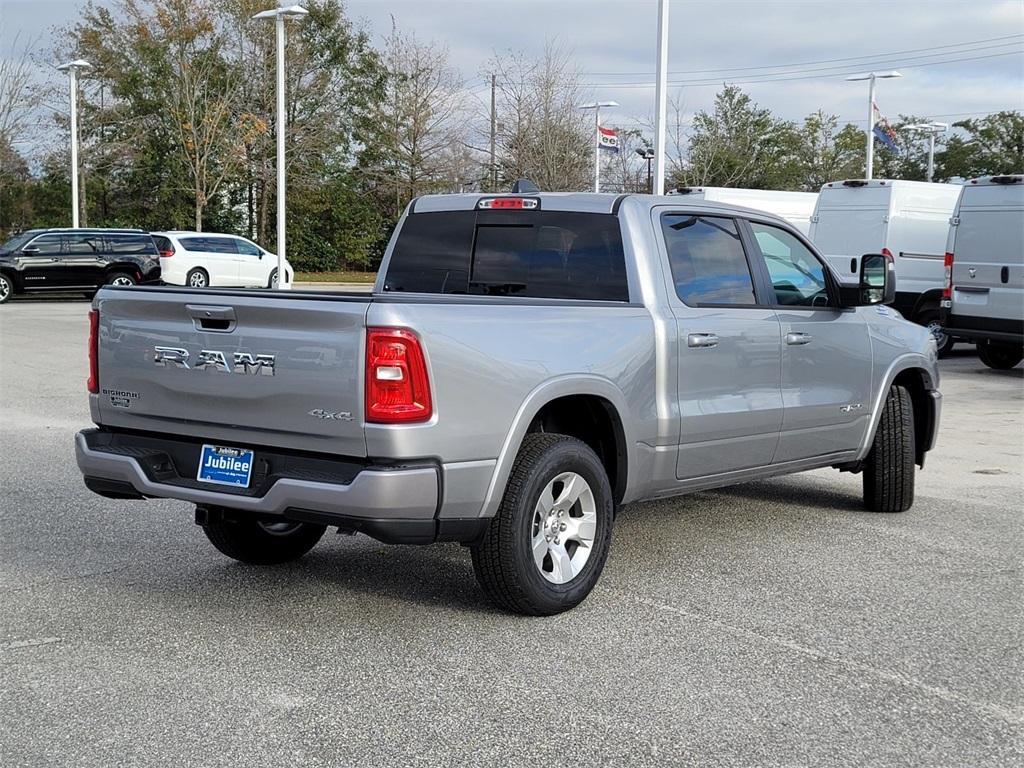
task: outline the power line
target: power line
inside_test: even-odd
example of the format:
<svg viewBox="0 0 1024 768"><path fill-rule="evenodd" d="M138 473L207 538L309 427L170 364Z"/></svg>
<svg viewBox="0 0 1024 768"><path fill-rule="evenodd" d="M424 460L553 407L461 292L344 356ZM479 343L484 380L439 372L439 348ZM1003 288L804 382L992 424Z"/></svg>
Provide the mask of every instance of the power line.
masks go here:
<svg viewBox="0 0 1024 768"><path fill-rule="evenodd" d="M781 77L766 75L748 79L710 78L678 81L668 84L673 87L695 87L719 85L724 81L733 84L748 84L782 82L811 79L823 79L859 73L860 69L845 68L845 71L821 72ZM914 68L988 59L1023 54L1024 50L1017 50L978 56L954 58L930 62L898 61L880 62L875 65L898 66L905 68ZM651 88L654 84L650 82L620 83L584 83L588 87L613 88Z"/></svg>
<svg viewBox="0 0 1024 768"><path fill-rule="evenodd" d="M995 42L1002 40L1018 40L1024 37L1024 32L1012 35L941 45L929 46L925 48L911 49L866 55L782 64L743 67L672 71L668 74L679 75L757 70L776 69L791 67L854 61L881 58L892 56L951 48L957 48ZM580 73L588 76L653 75L649 70L639 72L598 72ZM947 51L947 53L962 53L966 51ZM1001 43L1002 46L1014 44L1015 43Z"/></svg>

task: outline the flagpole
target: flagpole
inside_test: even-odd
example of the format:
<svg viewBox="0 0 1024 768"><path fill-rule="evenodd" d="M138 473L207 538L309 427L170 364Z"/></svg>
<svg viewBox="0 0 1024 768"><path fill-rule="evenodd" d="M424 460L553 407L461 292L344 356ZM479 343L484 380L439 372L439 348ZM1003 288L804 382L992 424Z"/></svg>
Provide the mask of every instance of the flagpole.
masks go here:
<svg viewBox="0 0 1024 768"><path fill-rule="evenodd" d="M871 181L873 173L873 149L874 111L876 76L872 72L869 77L868 121L866 136L866 173L865 178Z"/></svg>
<svg viewBox="0 0 1024 768"><path fill-rule="evenodd" d="M595 107L595 136L594 151L595 155L594 170L594 193L600 193L600 147L601 143L600 126L600 105Z"/></svg>
<svg viewBox="0 0 1024 768"><path fill-rule="evenodd" d="M667 108L667 80L669 17L669 0L659 0L657 30L657 52L655 106L655 172L653 194L662 196L665 191L666 160Z"/></svg>

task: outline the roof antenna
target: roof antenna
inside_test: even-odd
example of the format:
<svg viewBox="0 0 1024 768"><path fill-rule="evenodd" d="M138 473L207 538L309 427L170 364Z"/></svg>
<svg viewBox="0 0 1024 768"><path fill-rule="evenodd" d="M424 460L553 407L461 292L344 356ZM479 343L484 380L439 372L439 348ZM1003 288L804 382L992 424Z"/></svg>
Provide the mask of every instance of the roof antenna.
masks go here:
<svg viewBox="0 0 1024 768"><path fill-rule="evenodd" d="M514 194L536 194L540 193L540 189L535 183L528 179L524 178L519 178L514 184L511 191Z"/></svg>

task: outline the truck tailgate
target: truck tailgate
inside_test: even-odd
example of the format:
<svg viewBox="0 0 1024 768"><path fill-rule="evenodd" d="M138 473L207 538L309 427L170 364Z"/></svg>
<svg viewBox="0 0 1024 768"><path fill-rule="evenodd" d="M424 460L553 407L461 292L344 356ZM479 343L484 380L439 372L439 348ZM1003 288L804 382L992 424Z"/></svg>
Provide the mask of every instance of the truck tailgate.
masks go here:
<svg viewBox="0 0 1024 768"><path fill-rule="evenodd" d="M99 422L104 426L170 433L237 446L256 445L357 457L367 455L363 427L363 367L365 315L370 302L369 296L307 296L290 292L202 291L159 289L104 289L99 295L99 394L94 396Z"/></svg>

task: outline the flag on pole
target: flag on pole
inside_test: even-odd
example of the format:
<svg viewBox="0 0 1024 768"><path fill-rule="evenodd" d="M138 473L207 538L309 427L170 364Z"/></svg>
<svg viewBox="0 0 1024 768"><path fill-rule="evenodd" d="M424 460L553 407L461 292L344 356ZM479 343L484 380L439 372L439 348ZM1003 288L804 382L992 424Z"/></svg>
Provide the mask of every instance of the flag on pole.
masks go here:
<svg viewBox="0 0 1024 768"><path fill-rule="evenodd" d="M610 128L598 127L598 147L603 150L606 150L617 153L619 150L619 139L616 130Z"/></svg>
<svg viewBox="0 0 1024 768"><path fill-rule="evenodd" d="M899 148L896 142L897 133L887 120L881 113L876 103L872 104L875 119L872 132L879 141L891 151L895 152L899 152Z"/></svg>

